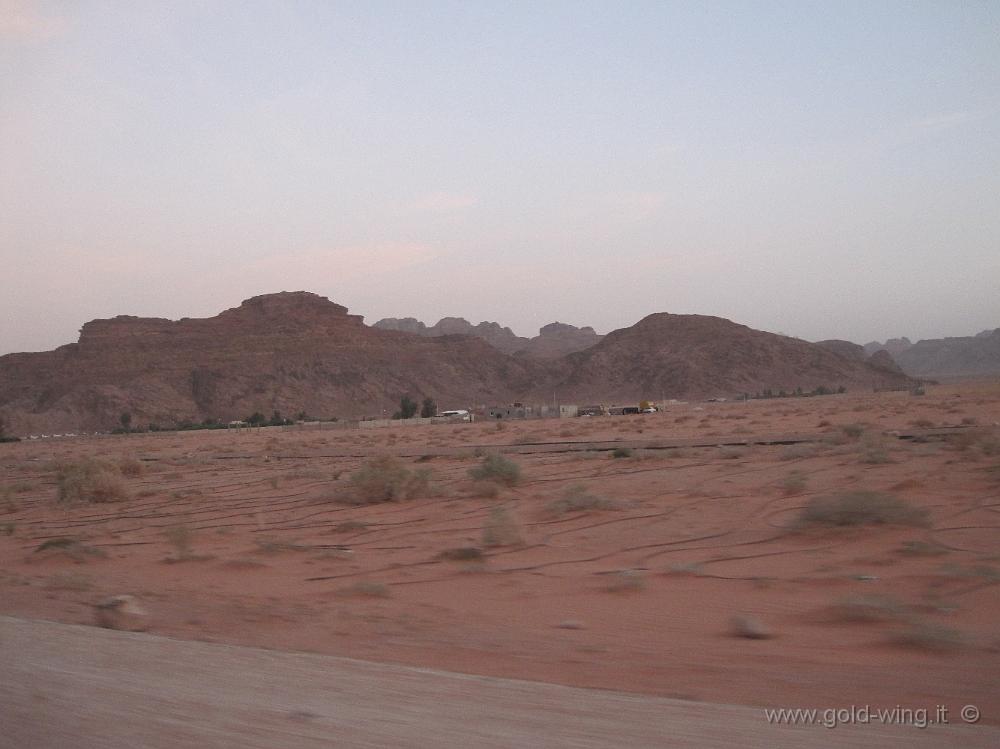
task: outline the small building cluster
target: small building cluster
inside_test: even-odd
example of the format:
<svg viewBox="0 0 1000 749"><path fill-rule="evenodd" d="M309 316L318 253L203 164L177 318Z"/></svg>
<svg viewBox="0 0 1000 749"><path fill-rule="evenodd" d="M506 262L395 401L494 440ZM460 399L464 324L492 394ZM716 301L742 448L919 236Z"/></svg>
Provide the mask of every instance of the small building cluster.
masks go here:
<svg viewBox="0 0 1000 749"><path fill-rule="evenodd" d="M660 408L644 400L640 405L632 406L606 405L602 404L592 405L561 404L554 406L550 404L534 405L517 402L506 405L485 407L477 411L480 418L493 420L520 419L568 418L590 416L624 415L656 412Z"/></svg>

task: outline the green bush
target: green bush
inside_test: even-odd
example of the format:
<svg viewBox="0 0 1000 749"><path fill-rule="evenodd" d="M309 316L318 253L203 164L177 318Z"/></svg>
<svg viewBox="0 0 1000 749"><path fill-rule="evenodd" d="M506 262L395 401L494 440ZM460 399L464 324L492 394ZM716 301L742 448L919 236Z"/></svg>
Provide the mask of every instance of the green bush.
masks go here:
<svg viewBox="0 0 1000 749"><path fill-rule="evenodd" d="M521 481L521 471L519 465L499 454L491 454L486 456L478 466L470 470L470 476L477 481L489 481L507 486L515 486Z"/></svg>

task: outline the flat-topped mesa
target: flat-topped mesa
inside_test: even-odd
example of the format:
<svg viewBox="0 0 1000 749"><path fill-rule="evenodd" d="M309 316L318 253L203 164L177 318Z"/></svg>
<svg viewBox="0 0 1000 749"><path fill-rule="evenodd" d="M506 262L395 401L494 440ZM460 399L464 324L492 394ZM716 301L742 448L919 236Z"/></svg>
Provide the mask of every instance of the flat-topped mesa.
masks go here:
<svg viewBox="0 0 1000 749"><path fill-rule="evenodd" d="M255 327L284 326L288 325L310 327L347 326L358 327L363 325L363 317L359 315L350 315L346 307L332 302L327 298L310 292L299 291L268 294L253 297L242 302L239 307L225 310L216 319L230 324L234 322L244 324L248 323Z"/></svg>
<svg viewBox="0 0 1000 749"><path fill-rule="evenodd" d="M427 335L427 327L423 322L411 317L405 318L385 318L378 321L372 325L372 327L386 330L391 330L410 333L420 335Z"/></svg>
<svg viewBox="0 0 1000 749"><path fill-rule="evenodd" d="M593 327L589 326L578 327L570 324L566 324L557 321L543 326L539 329L539 336L544 336L564 334L583 334L591 336L597 336L596 332Z"/></svg>
<svg viewBox="0 0 1000 749"><path fill-rule="evenodd" d="M347 308L319 295L308 292L281 292L253 297L242 302L240 306L226 310L212 318L186 318L176 321L160 318L145 318L123 315L108 319L97 319L82 325L79 339L81 344L94 343L141 337L145 339L173 336L183 333L213 333L219 329L248 330L262 333L275 332L286 333L325 331L332 329L357 328L363 326L363 316L348 314Z"/></svg>
<svg viewBox="0 0 1000 749"><path fill-rule="evenodd" d="M86 323L81 327L79 339L80 344L129 337L140 337L159 336L170 333L176 322L162 318L144 318L127 315L120 315L109 319L96 319Z"/></svg>

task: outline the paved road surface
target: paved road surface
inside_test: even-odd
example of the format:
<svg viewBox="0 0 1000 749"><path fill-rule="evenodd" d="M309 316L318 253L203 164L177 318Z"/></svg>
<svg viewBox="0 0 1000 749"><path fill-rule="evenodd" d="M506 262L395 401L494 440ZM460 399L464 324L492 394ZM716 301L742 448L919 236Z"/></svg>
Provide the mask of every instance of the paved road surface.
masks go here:
<svg viewBox="0 0 1000 749"><path fill-rule="evenodd" d="M284 749L386 747L425 747L435 749L606 747L637 749L668 747L948 747L1000 747L1000 729L988 726L932 726L923 730L901 726L789 727L768 725L760 708L689 702L363 662L340 658L186 641L65 624L0 617L0 747L14 749L136 749L183 748Z"/></svg>

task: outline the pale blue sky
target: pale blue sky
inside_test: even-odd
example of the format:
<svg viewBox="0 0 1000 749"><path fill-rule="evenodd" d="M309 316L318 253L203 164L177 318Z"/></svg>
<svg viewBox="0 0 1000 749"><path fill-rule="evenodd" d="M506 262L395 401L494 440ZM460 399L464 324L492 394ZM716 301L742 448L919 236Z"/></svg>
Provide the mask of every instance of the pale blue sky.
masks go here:
<svg viewBox="0 0 1000 749"><path fill-rule="evenodd" d="M0 352L44 349L72 341L85 320L115 315L208 316L261 292L304 289L325 295L367 318L415 315L431 324L445 314L500 321L526 336L555 319L607 332L658 311L711 314L809 339L961 336L1000 325L1000 2L646 3L25 2L0 0L0 254L6 281L0 301Z"/></svg>

